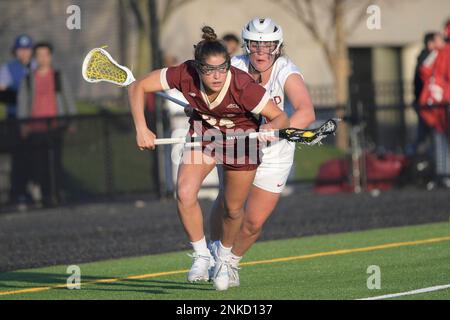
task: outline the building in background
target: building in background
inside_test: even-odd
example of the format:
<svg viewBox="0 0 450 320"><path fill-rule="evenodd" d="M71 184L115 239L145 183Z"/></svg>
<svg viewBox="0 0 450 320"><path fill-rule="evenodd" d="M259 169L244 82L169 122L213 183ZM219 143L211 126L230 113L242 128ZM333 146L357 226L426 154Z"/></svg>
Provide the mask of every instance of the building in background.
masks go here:
<svg viewBox="0 0 450 320"><path fill-rule="evenodd" d="M0 9L5 18L0 24L0 48L8 48L15 35L26 32L38 41L43 40L51 41L58 48L58 64L62 64L72 79L77 99L96 100L120 96L121 90L106 84L90 85L81 80L81 64L84 56L91 48L108 45L108 50L121 62L129 66L136 72L138 41L138 24L134 18L132 10L123 10L120 0L101 1L79 0L75 1L63 0L19 0L0 2ZM278 3L284 1L256 0L194 0L192 1L180 1L181 5L169 13L160 12L161 20L161 49L182 61L192 57L194 43L199 41L201 27L206 24L214 26L219 35L229 31L240 35L241 28L250 18L258 16L270 16L281 24L284 30L286 46L285 51L300 68L309 86L332 86L334 80L322 51L307 29L297 20L286 12ZM450 13L450 2L445 0L401 0L395 1L379 0L373 2L381 8L381 30L368 30L365 16L347 39L352 63L363 64L371 68L371 77L373 82L395 82L402 79L405 84L413 81L415 59L420 50L423 33L432 30L441 30L444 22ZM69 30L66 26L66 21L69 16L66 12L68 5L78 5L81 10L81 30ZM332 30L328 30L328 21L321 16L323 11L317 11L319 27L325 35L330 32L330 42ZM346 20L351 20L361 11L354 9L345 14ZM8 60L10 56L9 50L2 50L0 54L0 62ZM167 0L156 0L161 12L164 8ZM412 93L404 91L407 102L412 100ZM331 0L319 0L325 4Z"/></svg>
<svg viewBox="0 0 450 320"><path fill-rule="evenodd" d="M369 3L356 0L346 0L348 6L343 15L343 23L348 25L359 16L359 23L355 24L346 38L349 66L349 100L352 107L363 105L368 121L367 134L373 144L395 151L404 146L407 139L404 133L410 131L410 137L414 136L414 128L418 116L410 106L413 100L413 83L416 58L421 49L423 36L426 32L442 30L442 25L450 16L450 2L446 0L374 0L373 4L379 7L381 20L380 29L369 30L366 22L372 15L364 10ZM51 41L57 49L55 65L64 71L71 83L74 96L79 101L91 102L95 105L117 105L127 112L126 90L106 83L89 84L82 79L81 67L84 57L92 48L107 45L108 50L117 61L131 68L137 77L150 71L152 58L148 46L151 34L147 0L113 0L103 1L81 0L18 0L14 1L0 1L1 16L0 25L0 57L0 65L11 58L10 45L17 35L27 33L37 41ZM202 25L212 25L219 36L229 32L239 35L244 24L253 17L271 17L284 28L285 53L300 67L313 99L319 119L333 117L338 98L335 79L323 49L308 29L283 6L288 0L156 0L160 22L160 51L180 62L193 58L193 45L200 40ZM89 131L89 141L96 145L89 150L96 155L102 154L105 158L104 175L105 186L98 187L100 193L111 193L123 189L127 179L115 177L116 162L109 160L115 145L106 139L92 140L94 136L100 136ZM312 2L316 7L317 28L327 43L333 44L335 28L330 27L329 14L326 10L334 0L319 0ZM66 25L68 17L67 8L72 5L80 7L81 29L69 30ZM124 139L125 133L134 138L126 113L120 121L106 122L121 134L112 135ZM187 119L173 105L172 129L181 128ZM7 169L2 157L0 164L0 203ZM138 177L143 188L152 188L143 174L133 178L133 189ZM80 181L86 182L86 193L91 192L90 174L85 174ZM86 124L88 130L102 130L103 126ZM153 162L140 162L143 168L153 168ZM85 150L76 165L88 159ZM134 146L126 139L126 147L133 151ZM126 122L127 131L119 124L122 120ZM101 165L98 161L91 160L89 164ZM91 183L97 188L98 180ZM0 121L3 110L0 104ZM334 143L334 138L330 137L329 142ZM301 0L295 0L299 3L307 3Z"/></svg>

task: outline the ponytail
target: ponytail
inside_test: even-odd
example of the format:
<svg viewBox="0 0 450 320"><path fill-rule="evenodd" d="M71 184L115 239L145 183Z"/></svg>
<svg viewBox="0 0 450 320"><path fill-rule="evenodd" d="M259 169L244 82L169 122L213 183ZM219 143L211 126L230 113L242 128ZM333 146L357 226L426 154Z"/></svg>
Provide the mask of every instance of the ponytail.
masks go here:
<svg viewBox="0 0 450 320"><path fill-rule="evenodd" d="M206 60L209 56L219 55L223 55L225 59L228 64L230 63L231 59L226 47L222 41L218 40L215 32L212 28L208 26L204 26L202 29L203 34L202 39L198 44L194 46L195 50L194 56L197 63L204 64Z"/></svg>

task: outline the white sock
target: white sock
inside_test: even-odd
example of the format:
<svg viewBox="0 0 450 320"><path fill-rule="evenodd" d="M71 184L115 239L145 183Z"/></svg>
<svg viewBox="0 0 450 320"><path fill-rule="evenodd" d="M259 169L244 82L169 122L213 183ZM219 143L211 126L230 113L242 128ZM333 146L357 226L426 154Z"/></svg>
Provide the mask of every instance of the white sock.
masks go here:
<svg viewBox="0 0 450 320"><path fill-rule="evenodd" d="M204 254L208 255L209 251L207 247L207 245L205 237L203 237L203 238L195 242L191 242L191 244L195 252L199 254L206 255Z"/></svg>
<svg viewBox="0 0 450 320"><path fill-rule="evenodd" d="M227 256L231 254L231 251L232 247L226 248L228 247L224 247L221 241L219 241L219 245L218 254L219 256L223 257Z"/></svg>
<svg viewBox="0 0 450 320"><path fill-rule="evenodd" d="M238 267L239 263L243 257L242 256L238 256L231 252L230 259L231 257L231 264Z"/></svg>

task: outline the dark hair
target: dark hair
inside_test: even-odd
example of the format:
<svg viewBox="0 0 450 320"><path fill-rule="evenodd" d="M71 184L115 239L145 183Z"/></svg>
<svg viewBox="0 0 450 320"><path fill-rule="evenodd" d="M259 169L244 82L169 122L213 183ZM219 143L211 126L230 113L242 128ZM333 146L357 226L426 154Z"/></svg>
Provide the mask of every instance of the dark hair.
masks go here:
<svg viewBox="0 0 450 320"><path fill-rule="evenodd" d="M436 34L436 32L429 32L427 33L426 33L423 39L423 43L426 48L428 44L428 43L434 40L434 38Z"/></svg>
<svg viewBox="0 0 450 320"><path fill-rule="evenodd" d="M222 38L222 40L226 42L233 41L237 43L240 43L240 41L238 37L234 34L230 33L225 34Z"/></svg>
<svg viewBox="0 0 450 320"><path fill-rule="evenodd" d="M40 42L36 44L33 49L33 53L36 54L37 49L42 48L46 48L51 52L49 53L53 53L53 47L51 43L47 42Z"/></svg>
<svg viewBox="0 0 450 320"><path fill-rule="evenodd" d="M228 63L231 59L226 47L222 41L218 40L215 32L210 26L206 26L202 28L203 36L202 34L202 40L198 44L194 46L195 50L194 56L197 63L204 63L207 57L214 55L223 55Z"/></svg>

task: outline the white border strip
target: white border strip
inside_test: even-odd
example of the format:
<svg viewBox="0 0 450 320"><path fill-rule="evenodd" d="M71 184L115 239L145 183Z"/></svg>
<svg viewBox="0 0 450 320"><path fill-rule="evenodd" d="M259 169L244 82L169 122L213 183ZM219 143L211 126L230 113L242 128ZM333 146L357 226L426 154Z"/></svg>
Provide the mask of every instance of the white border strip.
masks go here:
<svg viewBox="0 0 450 320"><path fill-rule="evenodd" d="M260 114L263 110L271 98L267 91L266 91L259 103L255 108L250 111L254 114Z"/></svg>
<svg viewBox="0 0 450 320"><path fill-rule="evenodd" d="M409 291L401 293L390 294L386 295L371 297L359 299L356 300L378 300L392 298L409 295L411 295L430 292L435 291L446 289L450 288L450 284L446 284L448 285L442 285L425 288Z"/></svg>
<svg viewBox="0 0 450 320"><path fill-rule="evenodd" d="M171 89L168 83L167 78L167 72L168 68L162 68L160 74L160 82L163 89L164 90L169 90Z"/></svg>

